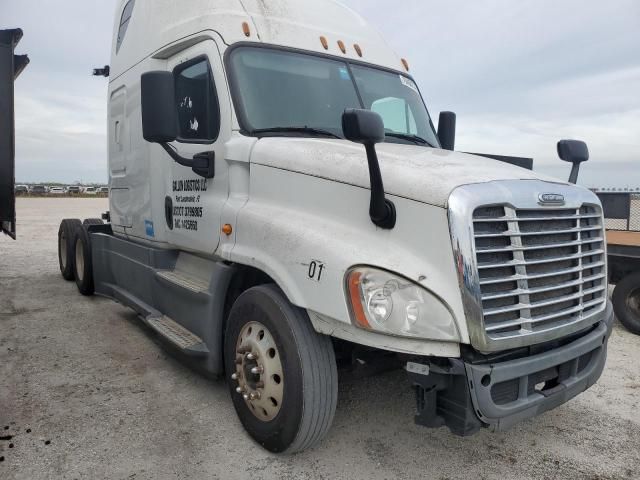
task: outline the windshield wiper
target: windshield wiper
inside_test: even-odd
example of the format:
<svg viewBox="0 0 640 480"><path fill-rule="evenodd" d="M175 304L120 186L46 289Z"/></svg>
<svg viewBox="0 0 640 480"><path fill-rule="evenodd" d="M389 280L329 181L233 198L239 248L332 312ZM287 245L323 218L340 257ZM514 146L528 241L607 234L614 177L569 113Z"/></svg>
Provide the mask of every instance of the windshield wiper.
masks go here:
<svg viewBox="0 0 640 480"><path fill-rule="evenodd" d="M339 139L343 138L327 130L304 126L302 127L292 126L290 127L273 127L267 128L255 129L250 132L251 134L278 133L300 133L312 135L317 136L321 136Z"/></svg>
<svg viewBox="0 0 640 480"><path fill-rule="evenodd" d="M388 137L397 138L405 140L410 141L417 144L426 145L435 148L430 142L423 138L419 136L412 134L408 134L393 132L385 132L385 136Z"/></svg>

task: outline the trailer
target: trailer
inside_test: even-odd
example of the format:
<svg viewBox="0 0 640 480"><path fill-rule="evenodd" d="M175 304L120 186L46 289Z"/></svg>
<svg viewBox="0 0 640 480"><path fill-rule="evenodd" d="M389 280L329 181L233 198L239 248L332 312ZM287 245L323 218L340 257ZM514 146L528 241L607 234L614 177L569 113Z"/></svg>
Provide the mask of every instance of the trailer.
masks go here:
<svg viewBox="0 0 640 480"><path fill-rule="evenodd" d="M0 228L2 232L15 239L16 233L15 194L15 138L14 115L14 81L26 67L30 61L26 55L15 55L15 49L24 34L19 28L9 30L0 30Z"/></svg>
<svg viewBox="0 0 640 480"><path fill-rule="evenodd" d="M605 220L608 255L609 281L615 286L612 298L614 310L617 317L624 326L632 332L640 335L640 193L625 192L597 193L602 203Z"/></svg>

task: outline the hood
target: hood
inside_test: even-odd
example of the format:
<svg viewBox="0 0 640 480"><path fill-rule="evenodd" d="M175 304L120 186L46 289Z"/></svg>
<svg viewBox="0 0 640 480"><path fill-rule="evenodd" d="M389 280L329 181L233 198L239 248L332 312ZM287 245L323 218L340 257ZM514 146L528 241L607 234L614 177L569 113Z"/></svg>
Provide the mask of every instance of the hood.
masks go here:
<svg viewBox="0 0 640 480"><path fill-rule="evenodd" d="M408 145L384 143L376 146L386 193L446 208L448 197L455 188L464 185L501 180L541 180L562 184L566 183L525 169L483 157L438 149ZM273 137L257 140L251 155L251 162L370 189L367 161L364 147L345 140Z"/></svg>

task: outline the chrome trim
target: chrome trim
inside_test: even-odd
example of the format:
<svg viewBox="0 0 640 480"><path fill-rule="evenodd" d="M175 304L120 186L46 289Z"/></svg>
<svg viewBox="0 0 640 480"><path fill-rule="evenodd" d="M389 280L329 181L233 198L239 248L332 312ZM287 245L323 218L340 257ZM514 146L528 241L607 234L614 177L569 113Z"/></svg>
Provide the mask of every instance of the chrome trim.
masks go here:
<svg viewBox="0 0 640 480"><path fill-rule="evenodd" d="M551 211L546 217L517 217L509 216L488 220L508 223L509 233L518 232L517 221L580 220L584 218L600 218L604 235L604 219L602 214L555 216L553 210L578 209L584 206L596 206L602 213L602 206L597 196L588 190L573 185L559 184L537 180L506 180L460 186L452 192L448 201L448 215L453 252L471 344L480 352L492 352L521 347L553 340L576 332L600 321L606 307L606 295L602 303L602 307L558 326L554 325L536 331L500 333L490 337L485 326L479 272L480 268L490 268L498 265L478 265L474 237L474 211L480 207L504 206L507 211L524 210ZM520 244L499 249L480 249L480 252L513 252L514 262L503 265L516 267L516 275L506 278L486 280L481 284L517 281L517 291L531 308L537 307L527 299L536 290L528 288L527 279L545 274L527 275L521 265L530 263L524 261L523 252L532 249L542 249L546 246L525 247ZM540 205L538 196L550 191L565 197L564 205ZM606 259L606 242L602 236L592 239L584 239L589 242L601 241L603 246L590 255L601 255ZM606 260L593 266L603 266L603 273L580 279L582 283L590 279L608 278ZM552 314L534 319L518 319L509 322L538 323L554 316ZM565 246L579 245L585 242L567 242ZM513 233L514 240L520 241L519 233ZM591 302L586 302L580 308L585 308ZM549 247L559 247L564 244L556 244ZM585 252L579 251L580 260ZM509 292L501 292L497 295L505 295Z"/></svg>

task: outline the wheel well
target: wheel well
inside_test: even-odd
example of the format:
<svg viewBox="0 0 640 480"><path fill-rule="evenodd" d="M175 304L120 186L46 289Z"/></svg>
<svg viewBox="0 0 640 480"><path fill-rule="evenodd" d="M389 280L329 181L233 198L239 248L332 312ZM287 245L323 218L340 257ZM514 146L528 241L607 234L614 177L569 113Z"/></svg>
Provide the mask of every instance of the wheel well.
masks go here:
<svg viewBox="0 0 640 480"><path fill-rule="evenodd" d="M636 271L640 271L640 260L630 257L619 257L610 256L608 257L609 279L611 284L616 284L628 275Z"/></svg>
<svg viewBox="0 0 640 480"><path fill-rule="evenodd" d="M226 322L231 309L237 298L245 291L255 286L273 283L276 283L269 275L260 270L253 267L245 266L238 266L231 280L227 289L224 308L224 321L226 330Z"/></svg>

